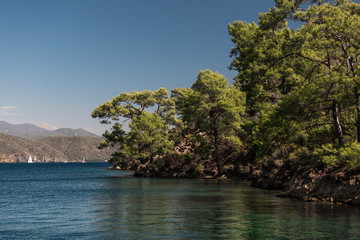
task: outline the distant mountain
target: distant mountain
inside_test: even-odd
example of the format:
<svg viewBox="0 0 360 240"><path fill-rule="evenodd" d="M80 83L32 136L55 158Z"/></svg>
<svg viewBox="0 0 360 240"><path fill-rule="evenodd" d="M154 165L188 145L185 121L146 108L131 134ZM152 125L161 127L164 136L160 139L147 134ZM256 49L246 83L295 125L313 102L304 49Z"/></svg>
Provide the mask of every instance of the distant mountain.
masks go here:
<svg viewBox="0 0 360 240"><path fill-rule="evenodd" d="M80 160L84 158L88 160L109 160L112 150L111 148L102 149L98 149L99 143L105 140L101 137L84 137L76 136L78 137L71 136L73 137L50 137L44 138L37 140L37 142L43 144L51 146L58 151L62 153L66 156L69 161Z"/></svg>
<svg viewBox="0 0 360 240"><path fill-rule="evenodd" d="M104 139L100 137L95 138L93 137L48 137L36 140L3 134L0 134L0 162L26 162L29 156L32 156L34 162L66 162L64 161L73 162L80 162L84 158L88 161L104 161L109 159L113 149L109 148L105 149L98 149L97 147Z"/></svg>
<svg viewBox="0 0 360 240"><path fill-rule="evenodd" d="M56 133L59 136L70 136L87 137L98 137L97 135L80 128L80 129L63 128L59 128L59 129L52 131L52 133Z"/></svg>
<svg viewBox="0 0 360 240"><path fill-rule="evenodd" d="M3 121L0 121L0 133L28 138L33 139L38 139L46 137L63 136L68 136L91 137L98 137L97 135L82 129L61 128L53 131L50 131L32 124L11 124L7 122Z"/></svg>
<svg viewBox="0 0 360 240"><path fill-rule="evenodd" d="M18 124L16 125L8 123L4 121L0 121L0 133L2 133L16 136L31 135L31 134L38 135L45 134L49 132L49 131L45 129L32 124Z"/></svg>

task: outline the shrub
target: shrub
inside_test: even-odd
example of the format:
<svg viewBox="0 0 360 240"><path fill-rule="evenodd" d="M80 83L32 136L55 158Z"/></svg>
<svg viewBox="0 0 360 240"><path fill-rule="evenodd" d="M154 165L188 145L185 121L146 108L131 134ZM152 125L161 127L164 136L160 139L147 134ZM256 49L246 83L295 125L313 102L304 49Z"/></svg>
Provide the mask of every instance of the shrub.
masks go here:
<svg viewBox="0 0 360 240"><path fill-rule="evenodd" d="M340 147L335 146L337 145L331 144L325 144L321 146L321 148L315 150L314 153L317 156L321 159L321 161L329 165L343 164L350 167L351 168L355 168L359 166L360 166L360 143L356 142L351 143L344 145L346 146Z"/></svg>

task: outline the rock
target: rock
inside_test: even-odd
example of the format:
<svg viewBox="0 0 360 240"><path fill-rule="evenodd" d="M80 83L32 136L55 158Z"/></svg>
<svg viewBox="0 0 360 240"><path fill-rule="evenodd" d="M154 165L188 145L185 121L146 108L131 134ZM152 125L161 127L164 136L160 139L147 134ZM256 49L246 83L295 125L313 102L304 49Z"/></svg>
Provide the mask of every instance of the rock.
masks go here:
<svg viewBox="0 0 360 240"><path fill-rule="evenodd" d="M349 174L349 170L345 167L333 167L321 169L314 169L309 167L298 170L293 176L291 180L285 189L286 190L277 196L303 199L307 201L322 201L338 203L348 203L360 205L360 192L359 179L357 175Z"/></svg>
<svg viewBox="0 0 360 240"><path fill-rule="evenodd" d="M121 170L121 167L116 165L112 165L114 166L111 166L107 169L110 170Z"/></svg>
<svg viewBox="0 0 360 240"><path fill-rule="evenodd" d="M359 205L360 205L360 195L357 196L349 202L350 204Z"/></svg>
<svg viewBox="0 0 360 240"><path fill-rule="evenodd" d="M275 159L274 164L277 168L281 168L284 164L284 161L282 160L276 160Z"/></svg>

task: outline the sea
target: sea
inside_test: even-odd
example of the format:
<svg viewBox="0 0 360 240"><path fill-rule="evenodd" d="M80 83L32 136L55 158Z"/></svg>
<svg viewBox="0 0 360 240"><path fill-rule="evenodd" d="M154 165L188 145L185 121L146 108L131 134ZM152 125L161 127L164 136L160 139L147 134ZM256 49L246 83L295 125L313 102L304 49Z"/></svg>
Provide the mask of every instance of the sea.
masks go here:
<svg viewBox="0 0 360 240"><path fill-rule="evenodd" d="M263 190L250 187L249 183L231 181L152 178L134 178L129 171L109 171L109 163L16 163L12 164L2 163L0 167L0 239L152 239L337 239L360 239L360 208L355 206L307 202L290 199L277 198L274 191Z"/></svg>

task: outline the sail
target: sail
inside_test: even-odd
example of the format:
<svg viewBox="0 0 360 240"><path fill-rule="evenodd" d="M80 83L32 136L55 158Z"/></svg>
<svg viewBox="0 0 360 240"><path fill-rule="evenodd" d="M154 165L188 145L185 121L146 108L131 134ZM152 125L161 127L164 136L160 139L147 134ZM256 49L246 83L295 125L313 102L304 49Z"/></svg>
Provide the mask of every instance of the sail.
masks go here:
<svg viewBox="0 0 360 240"><path fill-rule="evenodd" d="M28 161L28 163L33 163L32 158L33 157L29 156Z"/></svg>

